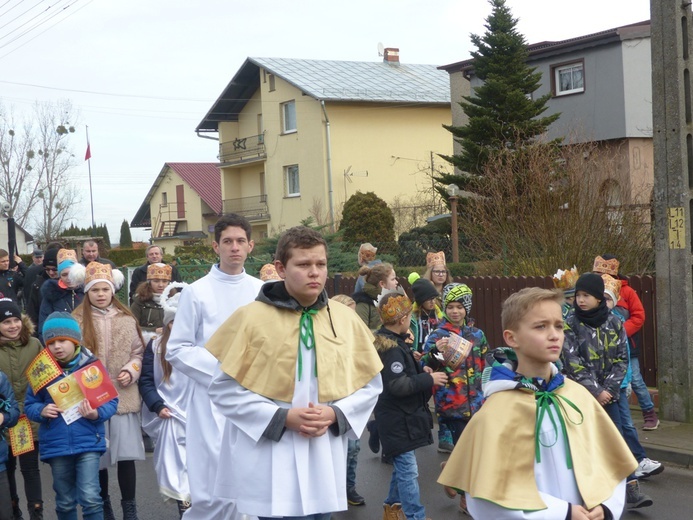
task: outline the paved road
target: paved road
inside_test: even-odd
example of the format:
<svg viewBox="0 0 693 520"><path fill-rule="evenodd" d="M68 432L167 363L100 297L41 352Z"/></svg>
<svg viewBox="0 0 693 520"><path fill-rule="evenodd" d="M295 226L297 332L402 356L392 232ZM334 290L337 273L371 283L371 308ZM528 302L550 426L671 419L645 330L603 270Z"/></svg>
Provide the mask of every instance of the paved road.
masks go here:
<svg viewBox="0 0 693 520"><path fill-rule="evenodd" d="M693 470L671 467L667 467L664 473L643 484L643 488L655 501L655 506L629 513L623 517L628 520L679 520L693 518ZM361 507L352 507L347 511L333 515L333 520L379 520L382 516L382 501L387 493L392 467L380 462L379 457L368 450L367 443L363 441L357 476L357 489L366 498L367 504ZM439 463L447 458L436 452L434 445L417 451L419 466L421 491L427 515L436 520L464 520L457 512L457 501L447 499L439 485L435 482L439 472ZM155 475L150 458L145 461L137 462L138 482L137 498L140 520L174 520L178 518L175 504L164 503L158 494ZM50 468L44 464L42 470L46 508L45 520L55 520L54 501ZM119 494L115 467L110 472L111 494L117 507ZM116 517L121 518L118 506Z"/></svg>

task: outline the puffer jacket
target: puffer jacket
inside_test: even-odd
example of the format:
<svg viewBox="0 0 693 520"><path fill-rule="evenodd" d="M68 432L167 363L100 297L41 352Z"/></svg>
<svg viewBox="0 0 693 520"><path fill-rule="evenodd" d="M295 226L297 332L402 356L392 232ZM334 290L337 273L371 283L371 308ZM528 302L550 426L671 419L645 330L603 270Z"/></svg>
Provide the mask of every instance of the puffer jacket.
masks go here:
<svg viewBox="0 0 693 520"><path fill-rule="evenodd" d="M20 414L24 412L24 401L26 392L28 385L28 380L25 372L28 366L43 348L39 340L31 335L34 329L32 322L28 316L22 315L23 326L30 336L29 341L24 345L19 339L14 341L0 340L0 372L3 372L8 378L12 387L19 406ZM38 423L32 423L32 429L35 441L38 439Z"/></svg>
<svg viewBox="0 0 693 520"><path fill-rule="evenodd" d="M574 311L571 311L565 319L564 328L565 336L562 354L562 359L566 375L571 379L582 384L595 398L604 390L606 390L617 399L620 394L620 388L627 371L628 365L627 337L623 322L614 314L610 312L604 324L596 328L590 326L580 321Z"/></svg>
<svg viewBox="0 0 693 520"><path fill-rule="evenodd" d="M424 355L421 360L422 364L429 366L435 370L442 368L442 363L435 358L434 354L438 352L435 345L438 340L454 333L471 342L472 348L467 357L456 371L447 367L443 368L448 374L448 383L437 388L434 397L436 412L440 418L469 420L473 414L477 412L483 403L482 382L482 374L486 364L485 359L488 352L488 343L483 331L475 327L466 325L458 327L443 319L436 330L429 335L424 347Z"/></svg>
<svg viewBox="0 0 693 520"><path fill-rule="evenodd" d="M50 314L54 312L64 312L71 313L84 300L84 293L82 288L73 289L63 288L59 286L59 280L49 279L44 282L40 290L40 295L41 299L38 324L39 338L43 342L42 333L43 323Z"/></svg>
<svg viewBox="0 0 693 520"><path fill-rule="evenodd" d="M374 345L383 363L382 375L383 391L380 395L374 411L377 428L385 456L395 456L433 443L432 431L433 423L428 403L433 385L433 377L422 369L421 365L415 361L411 349L405 341L407 334L399 335L383 327L376 332Z"/></svg>
<svg viewBox="0 0 693 520"><path fill-rule="evenodd" d="M16 424L20 416L19 407L13 391L10 382L5 374L0 371L0 412L3 416L3 422L0 428L0 432L4 433L7 428L11 428ZM0 435L0 472L5 471L9 453L9 447L4 435Z"/></svg>
<svg viewBox="0 0 693 520"><path fill-rule="evenodd" d="M118 404L118 397L98 407L98 417L95 421L83 417L68 425L61 415L54 419L49 419L40 415L41 411L49 404L54 402L47 389L48 384L35 395L30 385L27 390L25 402L25 411L29 419L39 423L40 460L44 461L59 456L66 456L89 452L95 452L102 453L106 451L106 442L104 422L111 418L115 414ZM55 381L65 378L69 374L97 360L84 346L79 354L80 359L75 367L60 376Z"/></svg>

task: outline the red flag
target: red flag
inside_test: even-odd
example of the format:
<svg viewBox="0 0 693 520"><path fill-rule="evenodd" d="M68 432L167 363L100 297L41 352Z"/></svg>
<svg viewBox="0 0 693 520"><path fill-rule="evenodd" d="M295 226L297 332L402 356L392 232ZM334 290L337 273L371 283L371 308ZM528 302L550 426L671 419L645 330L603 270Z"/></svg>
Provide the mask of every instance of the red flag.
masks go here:
<svg viewBox="0 0 693 520"><path fill-rule="evenodd" d="M89 143L88 143L85 155L85 161L89 160L91 158L90 145Z"/></svg>

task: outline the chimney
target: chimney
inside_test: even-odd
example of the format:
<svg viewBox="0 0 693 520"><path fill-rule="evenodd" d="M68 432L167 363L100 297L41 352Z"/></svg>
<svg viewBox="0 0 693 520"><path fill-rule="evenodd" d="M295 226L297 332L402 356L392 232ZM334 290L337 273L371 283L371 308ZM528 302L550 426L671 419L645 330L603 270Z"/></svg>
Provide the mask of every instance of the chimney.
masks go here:
<svg viewBox="0 0 693 520"><path fill-rule="evenodd" d="M399 48L385 48L383 53L384 59L382 60L386 63L395 64L399 64Z"/></svg>

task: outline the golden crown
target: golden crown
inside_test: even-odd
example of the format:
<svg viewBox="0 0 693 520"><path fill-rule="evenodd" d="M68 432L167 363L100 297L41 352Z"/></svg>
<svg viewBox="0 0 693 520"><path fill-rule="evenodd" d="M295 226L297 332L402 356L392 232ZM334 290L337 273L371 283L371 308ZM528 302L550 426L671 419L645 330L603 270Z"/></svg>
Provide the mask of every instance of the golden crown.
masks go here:
<svg viewBox="0 0 693 520"><path fill-rule="evenodd" d="M409 314L412 309L412 301L403 293L403 289L400 286L397 291L384 291L379 295L377 303L378 309L383 323L391 323L396 321ZM386 295L392 295L383 303L382 303Z"/></svg>
<svg viewBox="0 0 693 520"><path fill-rule="evenodd" d="M77 256L75 251L70 249L59 249L56 259L58 265L64 261L71 260L75 263L77 263Z"/></svg>
<svg viewBox="0 0 693 520"><path fill-rule="evenodd" d="M282 280L278 274L274 265L270 263L264 265L260 270L259 276L262 281L275 280Z"/></svg>
<svg viewBox="0 0 693 520"><path fill-rule="evenodd" d="M600 256L597 256L594 261L593 267L592 271L598 273L603 274L607 274L613 276L617 276L619 269L619 261L615 258L608 260L606 260Z"/></svg>
<svg viewBox="0 0 693 520"><path fill-rule="evenodd" d="M566 290L572 289L575 287L579 274L575 265L573 268L568 270L562 270L560 269L554 274L552 279L555 287L559 289Z"/></svg>
<svg viewBox="0 0 693 520"><path fill-rule="evenodd" d="M87 265L86 270L85 285L89 284L96 280L100 280L109 281L112 283L114 283L111 266L107 264L102 264L98 262L91 262Z"/></svg>
<svg viewBox="0 0 693 520"><path fill-rule="evenodd" d="M154 280L152 279L170 281L172 278L172 267L169 265L161 263L156 263L154 264L150 264L147 269L147 280Z"/></svg>
<svg viewBox="0 0 693 520"><path fill-rule="evenodd" d="M443 251L440 251L436 253L431 252L427 253L426 258L426 264L427 268L431 268L435 265L441 264L446 266L446 260L445 255Z"/></svg>
<svg viewBox="0 0 693 520"><path fill-rule="evenodd" d="M615 297L615 304L620 297L620 291L622 286L622 282L620 280L616 279L611 276L607 274L602 274L602 278L604 282L605 290L606 291L612 292Z"/></svg>

